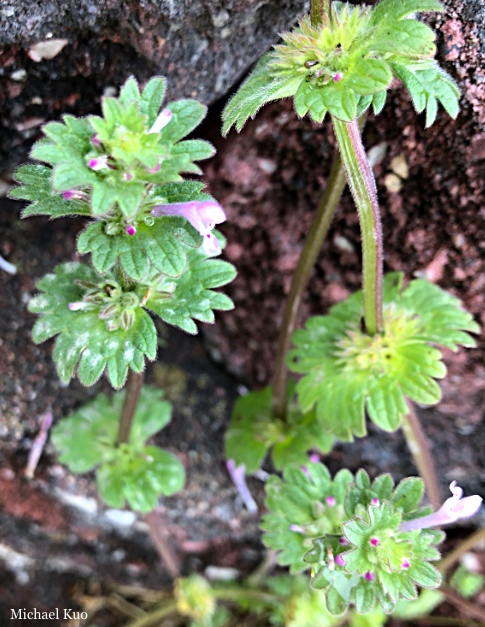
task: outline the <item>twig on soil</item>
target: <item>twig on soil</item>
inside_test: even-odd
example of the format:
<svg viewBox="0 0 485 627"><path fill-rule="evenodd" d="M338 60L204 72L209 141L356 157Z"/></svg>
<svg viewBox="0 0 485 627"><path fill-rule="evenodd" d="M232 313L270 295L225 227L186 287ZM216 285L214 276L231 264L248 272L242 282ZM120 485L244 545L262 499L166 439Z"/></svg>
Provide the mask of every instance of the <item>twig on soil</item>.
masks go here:
<svg viewBox="0 0 485 627"><path fill-rule="evenodd" d="M6 260L0 255L0 269L1 269L8 273L12 275L16 275L17 269L15 265L11 263Z"/></svg>
<svg viewBox="0 0 485 627"><path fill-rule="evenodd" d="M408 414L404 417L402 427L408 448L412 456L420 476L424 481L426 493L431 504L434 510L438 510L442 503L437 475L434 461L429 448L428 443L412 403L408 399L407 403L408 409Z"/></svg>
<svg viewBox="0 0 485 627"><path fill-rule="evenodd" d="M160 621L165 618L171 614L176 612L177 606L175 601L171 601L156 609L151 611L144 616L136 620L128 625L127 627L150 627L163 624Z"/></svg>
<svg viewBox="0 0 485 627"><path fill-rule="evenodd" d="M277 562L277 552L272 550L268 550L265 555L264 559L252 573L247 577L246 582L249 586L253 586L256 587L261 584L261 583L268 573L276 566Z"/></svg>
<svg viewBox="0 0 485 627"><path fill-rule="evenodd" d="M130 370L128 376L125 388L125 395L120 416L119 428L117 442L120 444L128 442L133 419L140 396L143 384L144 376L144 372L138 373Z"/></svg>
<svg viewBox="0 0 485 627"><path fill-rule="evenodd" d="M41 418L41 423L40 430L33 443L30 451L27 465L25 469L24 474L27 479L32 479L40 458L48 436L49 430L52 424L53 416L51 412L46 412Z"/></svg>
<svg viewBox="0 0 485 627"><path fill-rule="evenodd" d="M148 525L151 537L163 562L172 578L175 579L179 577L181 573L181 565L178 557L166 541L166 535L165 531L160 523L160 517L157 515L155 509L144 517Z"/></svg>
<svg viewBox="0 0 485 627"><path fill-rule="evenodd" d="M457 561L458 561L463 554L472 548L477 544L481 542L485 542L485 528L483 528L478 530L465 540L461 542L445 557L437 565L438 570L443 573L451 567Z"/></svg>
<svg viewBox="0 0 485 627"><path fill-rule="evenodd" d="M444 593L448 602L452 603L457 609L465 615L478 619L485 624L485 609L476 604L465 599L458 594L454 589L447 585L441 585L440 591Z"/></svg>

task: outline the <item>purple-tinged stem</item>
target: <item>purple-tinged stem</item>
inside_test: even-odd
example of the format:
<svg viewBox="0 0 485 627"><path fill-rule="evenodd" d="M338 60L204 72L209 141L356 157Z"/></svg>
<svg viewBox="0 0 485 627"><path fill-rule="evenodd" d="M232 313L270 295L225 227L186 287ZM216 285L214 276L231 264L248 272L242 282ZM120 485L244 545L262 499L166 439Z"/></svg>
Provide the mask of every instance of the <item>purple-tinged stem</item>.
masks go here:
<svg viewBox="0 0 485 627"><path fill-rule="evenodd" d="M287 402L287 390L288 370L286 364L286 355L290 348L292 335L296 327L299 310L316 261L336 210L346 183L345 170L338 154L334 161L324 193L321 198L320 202L298 262L292 281L283 316L278 343L274 378L273 383L273 415L277 418L284 420L286 416Z"/></svg>
<svg viewBox="0 0 485 627"><path fill-rule="evenodd" d="M118 445L128 442L132 424L137 405L140 397L143 384L144 376L144 372L138 373L130 370L128 376L125 388L125 394L122 408L120 416L119 427L117 441Z"/></svg>
<svg viewBox="0 0 485 627"><path fill-rule="evenodd" d="M24 472L26 478L31 479L33 478L35 470L37 466L48 436L49 431L53 420L53 416L51 412L46 412L41 418L41 424L39 432L33 443L30 451L26 468Z"/></svg>
<svg viewBox="0 0 485 627"><path fill-rule="evenodd" d="M364 318L366 330L369 335L374 335L383 331L382 295L383 275L383 249L382 226L374 176L364 148L357 118L347 123L332 116L332 121L341 153L341 157L346 169L349 184L357 209L361 228L363 257L363 284Z"/></svg>
<svg viewBox="0 0 485 627"><path fill-rule="evenodd" d="M403 418L402 428L408 448L413 458L419 474L424 481L426 493L431 504L434 510L438 510L442 501L436 469L426 436L421 425L411 401L407 400L408 414Z"/></svg>
<svg viewBox="0 0 485 627"><path fill-rule="evenodd" d="M167 534L162 526L161 521L155 510L154 510L145 515L145 520L148 525L152 540L162 560L173 579L177 579L181 573L181 565L180 560L167 542Z"/></svg>
<svg viewBox="0 0 485 627"><path fill-rule="evenodd" d="M331 4L331 0L310 0L310 17L312 26L317 27L324 25L330 17Z"/></svg>

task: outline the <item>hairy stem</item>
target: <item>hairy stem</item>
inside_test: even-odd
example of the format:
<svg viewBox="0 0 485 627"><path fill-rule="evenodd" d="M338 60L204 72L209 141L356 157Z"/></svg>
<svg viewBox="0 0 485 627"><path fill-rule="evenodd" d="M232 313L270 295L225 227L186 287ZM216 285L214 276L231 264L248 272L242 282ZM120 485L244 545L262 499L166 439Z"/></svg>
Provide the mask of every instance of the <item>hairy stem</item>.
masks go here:
<svg viewBox="0 0 485 627"><path fill-rule="evenodd" d="M179 559L167 542L167 535L161 524L161 520L154 510L145 516L145 521L147 522L152 540L162 560L173 579L179 578L181 571L181 565Z"/></svg>
<svg viewBox="0 0 485 627"><path fill-rule="evenodd" d="M471 617L480 620L483 624L485 621L485 610L477 604L472 601L469 601L460 596L461 595L448 585L441 585L440 591L444 593L448 602L452 603L460 612Z"/></svg>
<svg viewBox="0 0 485 627"><path fill-rule="evenodd" d="M133 419L140 396L143 384L144 376L144 372L136 373L130 369L129 372L125 389L125 394L122 408L120 416L119 427L117 441L118 444L128 443Z"/></svg>
<svg viewBox="0 0 485 627"><path fill-rule="evenodd" d="M477 544L485 542L485 528L483 528L478 530L467 538L467 539L461 542L445 557L437 564L437 567L442 573L446 571L458 561L462 555L471 549Z"/></svg>
<svg viewBox="0 0 485 627"><path fill-rule="evenodd" d="M273 414L276 418L284 419L286 414L287 400L287 386L288 372L285 359L291 344L291 338L296 326L299 309L319 252L323 241L326 236L346 183L345 170L338 154L334 161L325 191L319 203L318 209L299 259L292 281L289 294L286 303L278 342L275 373L273 383Z"/></svg>
<svg viewBox="0 0 485 627"><path fill-rule="evenodd" d="M407 400L408 414L404 417L402 427L408 448L412 456L420 476L424 481L426 493L433 508L436 512L440 507L442 502L436 470L433 458L431 454L427 440L411 401Z"/></svg>
<svg viewBox="0 0 485 627"><path fill-rule="evenodd" d="M330 16L331 4L331 0L310 0L310 17L312 26L317 27L321 26L326 23Z"/></svg>
<svg viewBox="0 0 485 627"><path fill-rule="evenodd" d="M382 332L383 328L382 299L383 265L383 254L382 227L374 176L363 145L357 119L350 122L344 122L332 116L332 121L341 153L341 157L346 169L349 185L358 211L361 229L363 254L363 278L364 320L367 333L371 335Z"/></svg>

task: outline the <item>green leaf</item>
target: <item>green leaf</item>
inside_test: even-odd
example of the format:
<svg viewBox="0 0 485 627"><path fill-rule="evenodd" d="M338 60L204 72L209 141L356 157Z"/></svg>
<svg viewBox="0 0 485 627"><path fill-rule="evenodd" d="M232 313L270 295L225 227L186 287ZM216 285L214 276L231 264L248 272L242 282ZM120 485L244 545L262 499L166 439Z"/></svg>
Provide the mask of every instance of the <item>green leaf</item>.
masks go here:
<svg viewBox="0 0 485 627"><path fill-rule="evenodd" d="M123 85L120 90L119 96L119 100L122 105L127 105L131 101L140 101L140 91L136 79L132 76L130 76Z"/></svg>
<svg viewBox="0 0 485 627"><path fill-rule="evenodd" d="M291 96L295 94L303 78L297 77L292 79L285 76L275 76L271 71L269 66L272 61L272 56L269 52L261 58L249 76L243 83L237 92L226 105L222 115L223 122L222 135L226 136L232 126L239 132L249 118L253 118L261 107L268 102Z"/></svg>
<svg viewBox="0 0 485 627"><path fill-rule="evenodd" d="M352 88L357 94L364 95L370 95L378 93L388 88L392 80L392 73L387 62L379 59L368 59L364 58L357 61L354 70L351 81Z"/></svg>
<svg viewBox="0 0 485 627"><path fill-rule="evenodd" d="M77 241L78 251L82 254L91 253L93 265L101 274L110 270L119 257L123 269L129 277L139 281L147 277L150 267L167 276L173 278L180 276L185 269L188 251L195 247L200 245L200 236L190 224L183 217L165 216L155 219L153 225L148 225L144 222L137 223L136 234L132 236L127 235L124 228L120 227L120 232L116 235L107 235L106 230L106 224L102 221L89 225L81 234Z"/></svg>
<svg viewBox="0 0 485 627"><path fill-rule="evenodd" d="M266 484L268 514L264 516L261 526L264 532L263 543L270 548L280 551L278 555L278 564L290 566L290 572L299 572L308 566L303 559L312 545L312 540L320 537L325 534L339 534L335 536L330 535L336 543L341 533L341 525L344 519L343 501L344 495L340 486L342 479L353 479L348 471L338 479L332 480L328 471L324 465L308 462L306 463L307 474L297 466L289 463L283 470L283 479L272 475ZM328 554L324 548L325 560ZM312 586L317 587L313 581Z"/></svg>
<svg viewBox="0 0 485 627"><path fill-rule="evenodd" d="M41 293L33 298L29 306L30 311L41 313L41 317L34 326L33 339L37 344L57 334L53 355L60 378L66 384L73 376L78 365L77 375L82 384L89 386L94 384L106 368L112 386L119 389L124 384L129 368L140 373L144 367L144 357L153 360L156 354L156 329L150 317L139 305L131 311L132 325L127 329L122 328L123 300L116 300L115 296L109 297L104 289L105 279L83 264L68 263L57 266L54 274L48 275L39 282L38 287ZM86 294L82 286L87 282L93 285L98 294L97 299L82 300ZM110 320L104 319L101 315L109 302L117 310ZM70 303L80 303L79 310L69 310ZM120 298L124 298L125 293L121 291ZM115 325L110 329L110 323Z"/></svg>
<svg viewBox="0 0 485 627"><path fill-rule="evenodd" d="M168 108L172 113L172 118L168 124L162 129L161 133L163 141L169 141L173 143L177 142L187 135L199 125L206 115L207 108L196 100L185 99L168 104Z"/></svg>
<svg viewBox="0 0 485 627"><path fill-rule="evenodd" d="M143 90L142 96L140 102L140 111L147 116L148 122L148 127L151 127L157 118L159 111L165 95L166 87L166 82L164 78L160 77L153 77L148 82Z"/></svg>
<svg viewBox="0 0 485 627"><path fill-rule="evenodd" d="M181 276L174 278L167 277L160 280L155 276L152 282L148 281L148 285L153 285L153 291L145 306L162 318L165 322L179 327L189 333L197 333L197 328L193 320L199 320L205 322L214 322L213 308L225 310L234 308L232 302L227 296L221 299L222 295L211 292L212 288L220 287L232 281L237 273L231 264L224 261L207 258L196 249L188 249L186 254L187 264Z"/></svg>
<svg viewBox="0 0 485 627"><path fill-rule="evenodd" d="M31 201L29 205L22 211L22 218L29 217L35 215L48 215L51 219L72 215L90 215L89 207L84 203L77 200L66 201L62 196L53 192L51 188L51 180L52 172L51 168L40 165L25 165L18 168L15 174L15 179L20 185L9 192L9 198Z"/></svg>
<svg viewBox="0 0 485 627"><path fill-rule="evenodd" d="M296 348L288 353L287 362L290 369L303 375L297 384L298 402L302 411L307 412L315 408L317 417L323 427L340 440L351 440L354 435L365 435L364 409L375 424L387 431L396 431L407 411L406 398L422 404L432 405L439 401L441 393L435 378L442 378L446 372L439 350L428 344L436 344L457 350L459 344L470 347L474 342L467 332L478 332L478 327L470 315L462 309L459 301L436 286L424 281L413 281L403 290L402 275L392 274L385 277L383 294L384 310L384 335L369 337L360 328L362 305L360 292L331 308L328 316L317 316L308 320L305 329L296 331L292 339Z"/></svg>

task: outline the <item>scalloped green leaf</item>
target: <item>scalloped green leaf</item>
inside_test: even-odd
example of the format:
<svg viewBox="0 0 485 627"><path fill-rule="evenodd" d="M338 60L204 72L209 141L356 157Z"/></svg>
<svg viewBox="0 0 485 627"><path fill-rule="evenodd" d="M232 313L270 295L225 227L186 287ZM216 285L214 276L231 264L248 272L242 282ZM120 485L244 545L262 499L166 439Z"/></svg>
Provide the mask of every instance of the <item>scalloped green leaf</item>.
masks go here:
<svg viewBox="0 0 485 627"><path fill-rule="evenodd" d="M51 183L52 169L46 166L29 164L18 167L15 173L15 179L20 185L9 192L9 197L14 199L31 201L22 212L22 218L38 215L46 215L53 219L73 215L90 215L90 208L84 203L77 200L66 201L61 195L53 192L51 188Z"/></svg>
<svg viewBox="0 0 485 627"><path fill-rule="evenodd" d="M220 294L215 298L216 294L211 292L212 288L220 287L232 281L236 274L235 268L227 262L219 260L207 258L197 249L188 249L186 254L187 264L182 275L175 278L168 277L158 282L146 303L146 307L162 318L166 322L180 328L189 333L197 333L197 328L193 320L212 323L214 319L213 309L229 310L233 308L233 303L228 297Z"/></svg>
<svg viewBox="0 0 485 627"><path fill-rule="evenodd" d="M34 342L39 343L59 333L54 346L53 357L61 380L67 384L74 375L77 367L77 376L84 385L93 385L106 368L110 383L116 388L120 388L124 384L129 368L140 373L145 366L145 357L151 360L155 359L157 346L155 326L149 315L139 307L133 311L131 327L127 329L119 328L110 331L105 320L100 317L100 306L89 309L69 310L70 303L83 303L84 292L79 283L87 280L96 283L102 283L102 279L90 268L82 264L68 263L57 266L54 274L48 275L38 283L38 288L42 292L32 299L29 309L42 315L36 323L33 332Z"/></svg>
<svg viewBox="0 0 485 627"><path fill-rule="evenodd" d="M253 118L261 107L268 102L291 96L295 94L303 78L299 77L292 79L285 76L275 76L271 71L269 66L272 61L272 56L269 52L261 58L249 76L243 83L234 96L230 99L225 108L222 115L223 122L222 135L226 136L233 125L239 133L248 118Z"/></svg>
<svg viewBox="0 0 485 627"><path fill-rule="evenodd" d="M393 431L399 427L402 419L407 412L406 398L422 404L432 405L439 401L441 393L435 378L441 378L447 373L439 350L429 344L436 344L457 350L458 345L473 346L475 340L468 334L479 330L471 315L462 309L460 301L434 285L422 280L412 281L406 288L402 288L402 275L395 273L384 277L384 335L371 338L360 330L362 304L360 291L331 309L328 316L317 316L308 320L304 329L295 332L293 339L296 348L288 353L287 360L290 369L303 375L297 384L298 400L301 410L306 412L315 407L317 418L337 439L351 440L354 435L365 436L365 409L374 423L386 431Z"/></svg>
<svg viewBox="0 0 485 627"><path fill-rule="evenodd" d="M144 87L140 101L140 111L147 116L149 128L154 123L157 117L165 95L166 89L166 80L161 77L152 77Z"/></svg>
<svg viewBox="0 0 485 627"><path fill-rule="evenodd" d="M307 562L303 559L312 545L312 540L326 534L338 534L334 538L337 543L341 532L341 525L344 519L343 502L345 492L342 489L342 484L353 480L350 471L345 471L332 481L330 474L323 464L307 462L305 472L293 464L288 464L283 470L283 479L272 475L266 484L268 514L264 515L261 527L264 531L263 542L267 547L278 551L278 564L290 566L290 572L294 573L307 569Z"/></svg>

